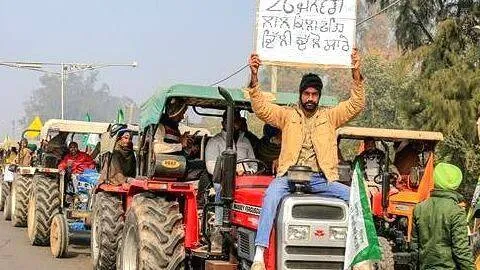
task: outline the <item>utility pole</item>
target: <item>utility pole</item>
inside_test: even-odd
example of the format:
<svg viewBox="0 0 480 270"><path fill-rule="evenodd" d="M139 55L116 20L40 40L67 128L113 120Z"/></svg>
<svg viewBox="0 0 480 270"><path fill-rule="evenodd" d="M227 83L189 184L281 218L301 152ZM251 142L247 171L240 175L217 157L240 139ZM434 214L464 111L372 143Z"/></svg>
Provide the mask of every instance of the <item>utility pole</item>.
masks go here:
<svg viewBox="0 0 480 270"><path fill-rule="evenodd" d="M65 62L58 63L36 62L9 61L8 61L0 61L0 66L3 66L13 68L32 70L34 71L46 73L46 74L59 76L61 81L61 119L65 119L65 102L64 102L67 83L67 79L68 75L89 70L92 70L109 67L129 66L134 68L138 66L138 63L135 61L130 64L104 64L106 63L98 64L70 63L63 63ZM61 68L61 72L58 72L47 70L47 67L51 67L56 66Z"/></svg>

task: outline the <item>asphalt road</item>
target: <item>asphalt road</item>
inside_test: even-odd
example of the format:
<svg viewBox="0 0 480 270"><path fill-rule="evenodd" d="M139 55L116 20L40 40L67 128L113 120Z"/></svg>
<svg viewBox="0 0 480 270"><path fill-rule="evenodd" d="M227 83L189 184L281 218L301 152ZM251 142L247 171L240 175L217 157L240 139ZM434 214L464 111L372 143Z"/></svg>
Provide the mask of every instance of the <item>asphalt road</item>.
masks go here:
<svg viewBox="0 0 480 270"><path fill-rule="evenodd" d="M26 228L16 228L10 225L10 221L3 220L3 213L0 212L0 269L17 270L27 270L31 269L36 270L52 270L61 269L83 270L92 269L90 253L89 240L88 236L83 236L76 240L85 245L69 245L69 251L68 258L58 259L53 258L48 247L35 247L30 245L26 230Z"/></svg>

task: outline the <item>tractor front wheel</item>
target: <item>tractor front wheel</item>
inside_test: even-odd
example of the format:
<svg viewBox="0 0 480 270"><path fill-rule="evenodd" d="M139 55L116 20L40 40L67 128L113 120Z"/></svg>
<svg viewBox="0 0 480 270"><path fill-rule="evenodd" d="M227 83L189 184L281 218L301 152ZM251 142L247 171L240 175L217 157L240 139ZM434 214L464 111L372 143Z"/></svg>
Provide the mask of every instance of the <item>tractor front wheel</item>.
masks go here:
<svg viewBox="0 0 480 270"><path fill-rule="evenodd" d="M178 202L172 201L168 201L161 197L157 197L153 194L147 193L134 195L133 202L131 207L127 212L125 226L122 237L123 243L120 250L119 269L140 269L138 270L152 269L173 270L184 269L185 252L184 245L184 238L183 217L180 212Z"/></svg>
<svg viewBox="0 0 480 270"><path fill-rule="evenodd" d="M378 237L379 244L381 249L382 249L382 260L375 264L375 269L380 270L394 270L394 259L391 245L387 239L383 237Z"/></svg>
<svg viewBox="0 0 480 270"><path fill-rule="evenodd" d="M53 218L51 223L50 234L50 241L51 247L50 247L52 255L56 258L64 258L68 251L69 238L68 235L68 224L66 218L63 214L56 214Z"/></svg>

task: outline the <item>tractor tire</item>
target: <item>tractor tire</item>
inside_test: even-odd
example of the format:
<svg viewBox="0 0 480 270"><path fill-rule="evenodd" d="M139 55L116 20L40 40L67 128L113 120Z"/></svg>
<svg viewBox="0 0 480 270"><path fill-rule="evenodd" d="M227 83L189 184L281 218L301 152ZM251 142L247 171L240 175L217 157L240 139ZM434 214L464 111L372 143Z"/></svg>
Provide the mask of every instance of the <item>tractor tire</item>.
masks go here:
<svg viewBox="0 0 480 270"><path fill-rule="evenodd" d="M4 208L5 206L3 213L4 220L11 220L11 195L8 195L5 201Z"/></svg>
<svg viewBox="0 0 480 270"><path fill-rule="evenodd" d="M1 182L0 189L0 211L1 211L5 210L5 206L7 197L10 195L10 188L11 184L8 182L2 180Z"/></svg>
<svg viewBox="0 0 480 270"><path fill-rule="evenodd" d="M117 252L119 243L124 225L124 214L123 203L121 197L117 195L104 192L98 192L95 196L93 204L93 213L92 236L91 246L94 269L101 270L105 270L116 269Z"/></svg>
<svg viewBox="0 0 480 270"><path fill-rule="evenodd" d="M60 212L60 197L59 184L57 179L49 178L37 173L33 178L32 193L31 191L28 207L28 218L27 222L28 232L28 236L32 245L37 246L46 246L50 245L50 227L53 217Z"/></svg>
<svg viewBox="0 0 480 270"><path fill-rule="evenodd" d="M126 270L131 269L145 270L149 269L176 270L185 268L184 262L185 260L183 216L180 212L178 202L171 202L149 193L134 195L132 206L127 212L125 224L122 237L123 241L120 251L120 264L118 269Z"/></svg>
<svg viewBox="0 0 480 270"><path fill-rule="evenodd" d="M379 244L382 251L382 260L376 263L374 268L377 270L394 270L394 259L391 245L387 239L383 237L378 237Z"/></svg>
<svg viewBox="0 0 480 270"><path fill-rule="evenodd" d="M27 217L28 205L29 197L32 185L32 176L26 176L20 175L12 182L11 196L12 202L11 200L12 215L11 219L13 227L27 227Z"/></svg>
<svg viewBox="0 0 480 270"><path fill-rule="evenodd" d="M68 225L66 217L62 214L56 214L52 219L50 235L50 239L51 247L50 247L52 255L56 258L63 258L67 256L68 250L69 241L68 232Z"/></svg>
<svg viewBox="0 0 480 270"><path fill-rule="evenodd" d="M474 223L476 227L476 234L473 238L472 240L473 248L473 255L474 261L476 268L474 269L480 269L480 230L480 223L478 218L475 218L475 222Z"/></svg>

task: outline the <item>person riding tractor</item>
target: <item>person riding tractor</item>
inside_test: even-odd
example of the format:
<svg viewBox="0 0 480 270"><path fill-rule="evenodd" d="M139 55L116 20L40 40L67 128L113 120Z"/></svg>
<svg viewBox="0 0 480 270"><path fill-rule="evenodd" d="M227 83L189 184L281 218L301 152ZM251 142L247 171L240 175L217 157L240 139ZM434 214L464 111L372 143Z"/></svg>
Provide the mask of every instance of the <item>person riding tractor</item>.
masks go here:
<svg viewBox="0 0 480 270"><path fill-rule="evenodd" d="M132 134L125 126L116 131L116 142L109 161L109 166L103 166L98 183L109 183L113 185L117 185L121 184L126 183L128 178L132 178L136 176L136 160L133 148L132 138Z"/></svg>
<svg viewBox="0 0 480 270"><path fill-rule="evenodd" d="M69 170L70 173L75 174L81 174L84 170L89 169L95 169L95 163L91 156L85 153L86 152L79 151L78 147L78 143L74 142L70 142L68 146L69 152L60 162L58 166L58 170L64 171Z"/></svg>
<svg viewBox="0 0 480 270"><path fill-rule="evenodd" d="M349 189L344 185L335 181L339 179L337 167L338 162L335 135L335 130L359 114L365 106L365 94L362 75L360 73L360 58L355 48L352 55L352 74L354 80L350 99L331 109L319 109L318 106L323 86L322 80L315 74L307 74L303 76L299 89L300 95L300 106L293 108L282 108L269 102L259 89L258 76L258 70L261 63L260 58L255 54L251 55L249 61L251 72L251 77L248 91L252 102L252 107L258 118L282 130L282 146L279 159L277 178L272 181L267 190L262 205L255 242L256 250L252 269L258 270L265 269L264 256L264 250L268 247L270 235L272 229L277 208L282 198L289 194L289 184L285 175L289 167L293 165L301 165L310 167L314 174L309 184L311 193L321 193L327 196L336 197L349 201Z"/></svg>

